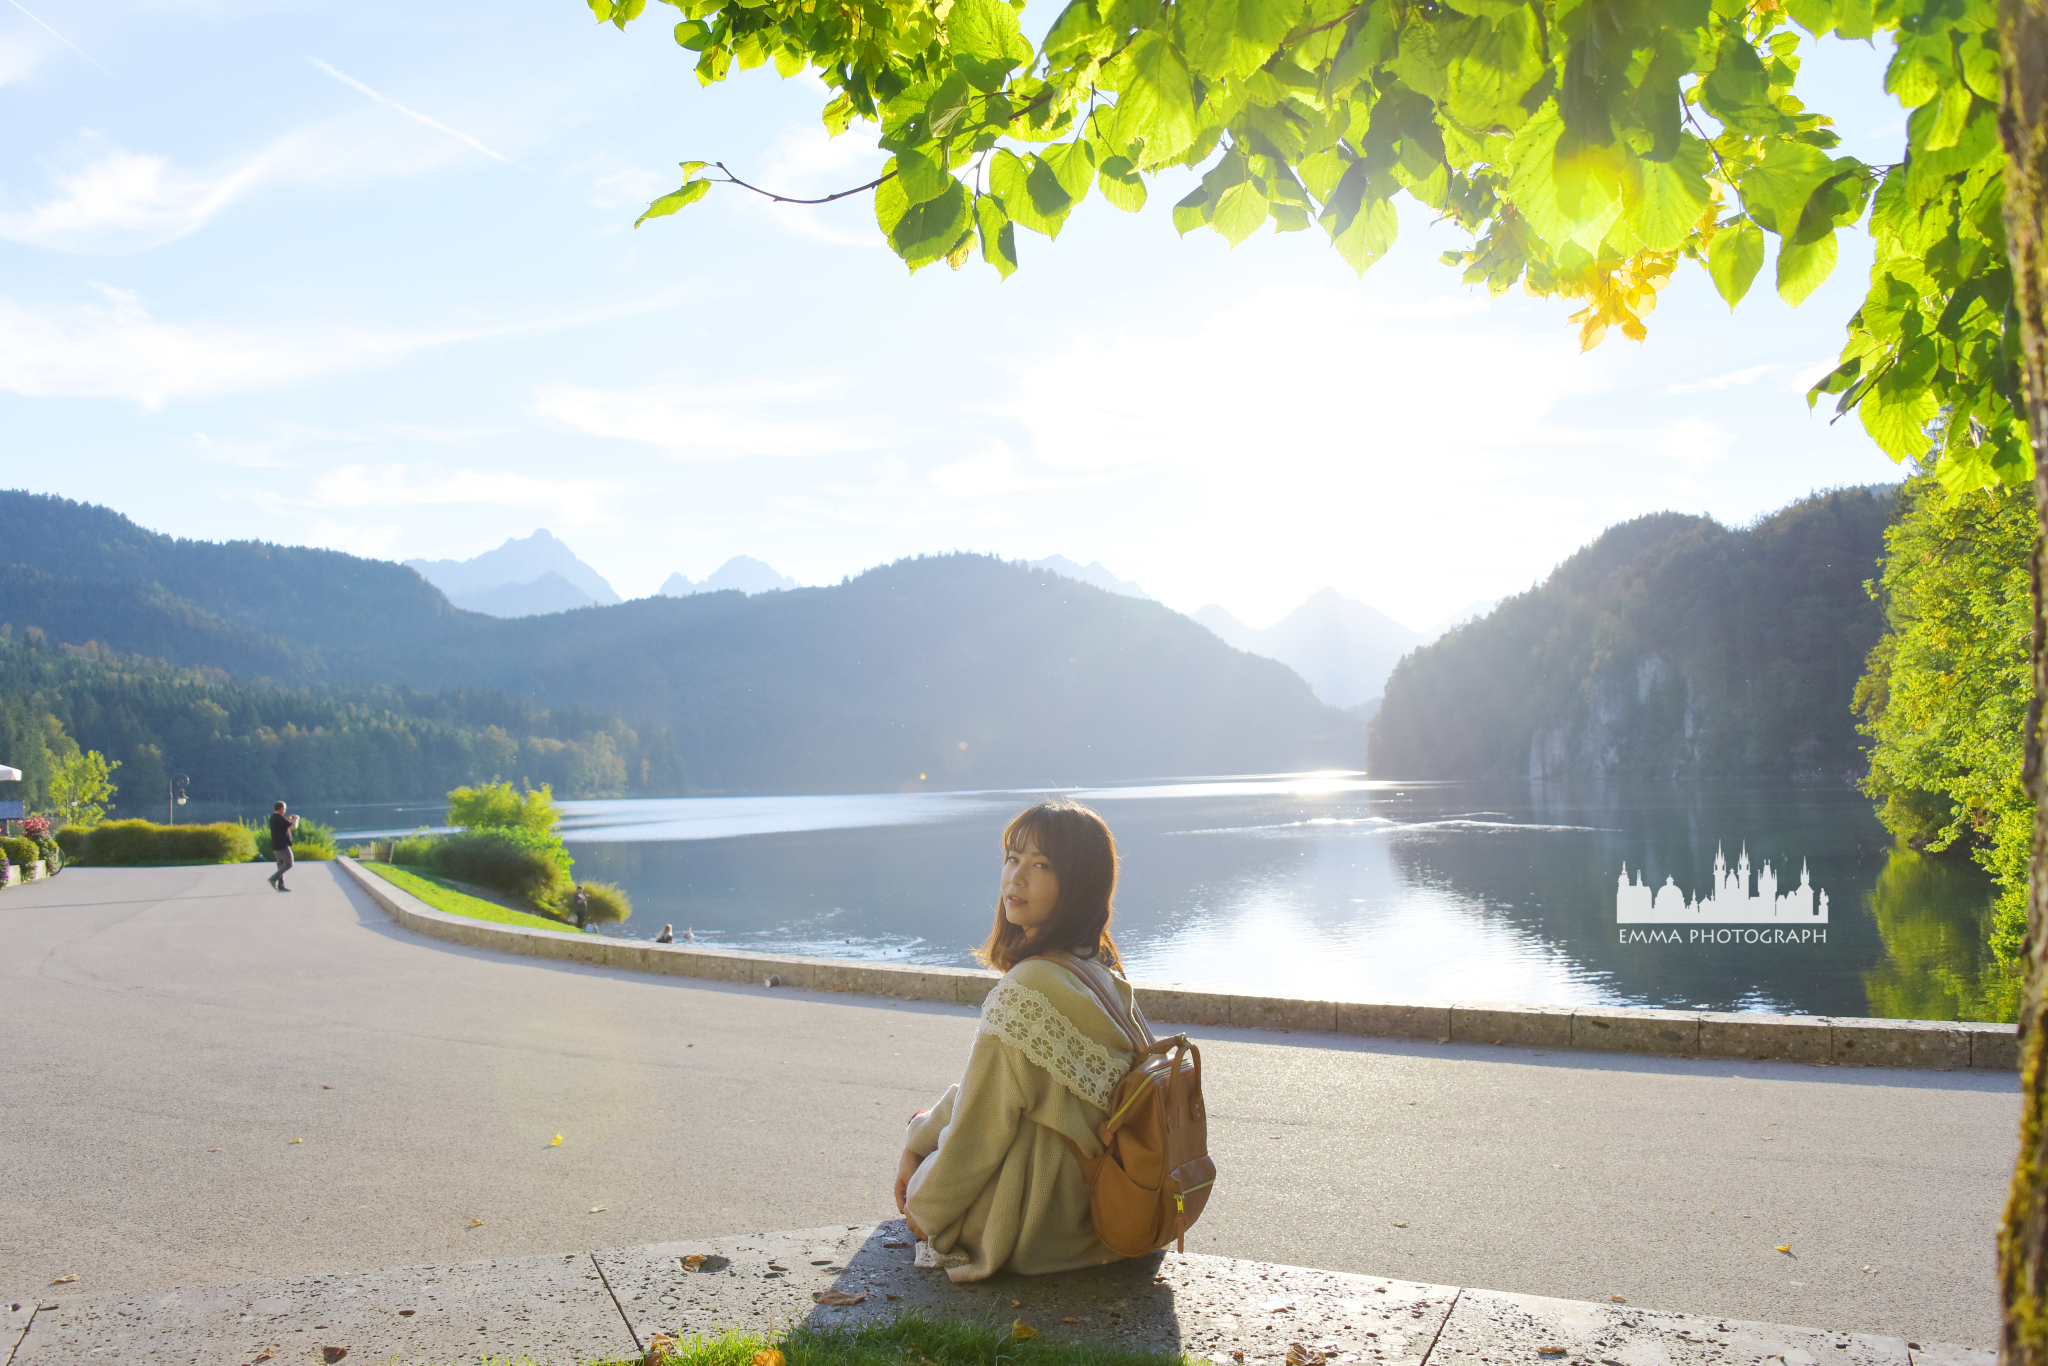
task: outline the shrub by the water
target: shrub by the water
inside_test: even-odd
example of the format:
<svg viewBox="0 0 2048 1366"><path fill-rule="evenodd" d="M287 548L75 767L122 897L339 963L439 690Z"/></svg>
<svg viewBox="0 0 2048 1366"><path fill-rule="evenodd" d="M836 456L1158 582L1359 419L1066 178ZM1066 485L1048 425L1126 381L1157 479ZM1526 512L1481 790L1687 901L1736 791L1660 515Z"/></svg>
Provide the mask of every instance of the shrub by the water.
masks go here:
<svg viewBox="0 0 2048 1366"><path fill-rule="evenodd" d="M570 920L576 920L575 891L581 891L587 894L588 901L582 917L586 923L618 923L627 920L632 912L630 899L624 890L616 885L602 882L588 881L575 884L559 907L560 913Z"/></svg>
<svg viewBox="0 0 2048 1366"><path fill-rule="evenodd" d="M389 859L392 864L420 867L430 867L432 860L432 852L440 837L422 831L396 840L392 843Z"/></svg>
<svg viewBox="0 0 2048 1366"><path fill-rule="evenodd" d="M333 826L302 818L295 833L292 847L296 860L333 860L336 856ZM258 859L268 860L275 857L267 820L250 827L255 841Z"/></svg>
<svg viewBox="0 0 2048 1366"><path fill-rule="evenodd" d="M566 852L557 857L559 840L553 849L532 846L536 842L519 837L530 833L501 829L466 830L442 837L431 845L427 866L444 877L509 893L540 905L558 905L572 885L565 865Z"/></svg>
<svg viewBox="0 0 2048 1366"><path fill-rule="evenodd" d="M160 825L143 819L108 822L92 828L85 842L83 862L96 866L139 866L200 862L223 863L248 862L257 856L252 832L242 825L226 822L202 825Z"/></svg>

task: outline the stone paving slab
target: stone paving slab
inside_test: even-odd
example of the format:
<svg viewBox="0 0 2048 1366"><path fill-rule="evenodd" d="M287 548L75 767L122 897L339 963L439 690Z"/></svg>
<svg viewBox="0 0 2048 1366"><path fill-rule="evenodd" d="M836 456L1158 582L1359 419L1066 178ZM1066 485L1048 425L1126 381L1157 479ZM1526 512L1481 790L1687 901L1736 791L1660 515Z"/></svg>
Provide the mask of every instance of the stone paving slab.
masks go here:
<svg viewBox="0 0 2048 1366"><path fill-rule="evenodd" d="M1490 1366L1522 1362L1580 1366L1823 1366L1913 1366L1912 1354L1905 1339L1818 1330L1647 1310L1623 1303L1599 1304L1478 1290L1463 1290L1430 1357L1430 1366ZM1946 1348L1942 1360L1957 1366L1990 1366L1995 1354L1963 1348Z"/></svg>
<svg viewBox="0 0 2048 1366"><path fill-rule="evenodd" d="M174 1289L137 1295L105 1294L45 1303L16 1352L11 1366L75 1366L103 1362L134 1366L245 1366L270 1349L267 1366L325 1363L324 1347L345 1347L348 1363L473 1362L483 1352L566 1366L592 1356L627 1355L635 1346L589 1254L577 1253L342 1275L322 1275Z"/></svg>
<svg viewBox="0 0 2048 1366"><path fill-rule="evenodd" d="M771 1334L797 1325L845 1326L891 1319L912 1309L1006 1327L1019 1319L1053 1339L1076 1338L1175 1351L1222 1366L1285 1366L1288 1357L1335 1366L1996 1366L1996 1354L1981 1349L1600 1304L1379 1278L1173 1251L1089 1270L1038 1277L1005 1274L968 1286L914 1265L914 1243L901 1220L352 1275L325 1275L38 1303L27 1299L8 1304L8 1345L22 1332L9 1366L110 1362L131 1366L293 1366L327 1361L323 1348L346 1346L348 1362L459 1364L486 1354L565 1366L592 1358L635 1356L658 1334L699 1335L735 1328Z"/></svg>
<svg viewBox="0 0 2048 1366"><path fill-rule="evenodd" d="M888 1320L910 1309L1006 1325L1020 1319L1052 1338L1070 1337L1173 1350L1223 1362L1282 1361L1292 1342L1377 1366L1419 1366L1458 1293L1454 1288L1170 1252L1084 1271L1034 1277L1006 1273L977 1284L954 1285L942 1272L914 1267L914 1240L899 1220L877 1226L826 1229L602 1251L594 1254L641 1343L662 1332L688 1336L736 1326L779 1329L800 1322L825 1326ZM857 1302L835 1306L817 1300L834 1294Z"/></svg>

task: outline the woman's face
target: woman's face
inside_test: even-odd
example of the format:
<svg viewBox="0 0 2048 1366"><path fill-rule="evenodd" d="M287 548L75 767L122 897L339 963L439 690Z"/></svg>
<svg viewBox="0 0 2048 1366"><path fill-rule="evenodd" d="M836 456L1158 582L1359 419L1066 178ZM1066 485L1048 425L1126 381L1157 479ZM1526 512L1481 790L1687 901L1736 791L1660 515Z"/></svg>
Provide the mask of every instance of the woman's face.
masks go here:
<svg viewBox="0 0 2048 1366"><path fill-rule="evenodd" d="M1055 872L1032 838L1027 835L1020 846L1009 849L1004 860L1001 893L1004 916L1011 923L1028 932L1034 931L1051 916L1058 902L1059 884Z"/></svg>

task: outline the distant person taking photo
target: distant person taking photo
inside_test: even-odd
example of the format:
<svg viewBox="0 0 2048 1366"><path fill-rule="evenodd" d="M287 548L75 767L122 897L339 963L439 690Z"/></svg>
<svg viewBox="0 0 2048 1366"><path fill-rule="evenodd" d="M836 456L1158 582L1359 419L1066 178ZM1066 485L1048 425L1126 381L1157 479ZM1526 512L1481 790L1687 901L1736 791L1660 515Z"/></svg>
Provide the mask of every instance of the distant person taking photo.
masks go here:
<svg viewBox="0 0 2048 1366"><path fill-rule="evenodd" d="M269 818L269 828L276 870L267 880L279 893L291 890L284 883L285 875L294 864L292 845L294 832L300 819L296 814L287 815L285 801L277 801Z"/></svg>

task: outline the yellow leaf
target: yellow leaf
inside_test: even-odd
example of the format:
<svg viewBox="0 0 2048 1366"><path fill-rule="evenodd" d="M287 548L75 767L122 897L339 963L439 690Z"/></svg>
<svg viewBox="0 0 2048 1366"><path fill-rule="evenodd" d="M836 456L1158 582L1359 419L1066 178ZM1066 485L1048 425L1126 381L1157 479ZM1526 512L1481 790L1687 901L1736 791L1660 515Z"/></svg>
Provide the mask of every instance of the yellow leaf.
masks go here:
<svg viewBox="0 0 2048 1366"><path fill-rule="evenodd" d="M51 1284L55 1285L72 1283L77 1282L80 1278L80 1274L74 1273L57 1277L52 1280Z"/></svg>
<svg viewBox="0 0 2048 1366"><path fill-rule="evenodd" d="M562 1133L557 1133L547 1146L561 1146L564 1140Z"/></svg>
<svg viewBox="0 0 2048 1366"><path fill-rule="evenodd" d="M1789 1245L1777 1245L1775 1249L1780 1253L1791 1254L1791 1249Z"/></svg>
<svg viewBox="0 0 2048 1366"><path fill-rule="evenodd" d="M1020 1318L1013 1323L1012 1334L1012 1340L1022 1342L1041 1335L1040 1331L1027 1324Z"/></svg>
<svg viewBox="0 0 2048 1366"><path fill-rule="evenodd" d="M289 1144L302 1144L303 1138L294 1138L289 1140Z"/></svg>
<svg viewBox="0 0 2048 1366"><path fill-rule="evenodd" d="M786 1366L786 1360L783 1353L776 1349L769 1349L764 1351L756 1352L753 1357L753 1366Z"/></svg>
<svg viewBox="0 0 2048 1366"><path fill-rule="evenodd" d="M468 1227L473 1227L482 1226L483 1221L476 1219L471 1219L468 1223Z"/></svg>

